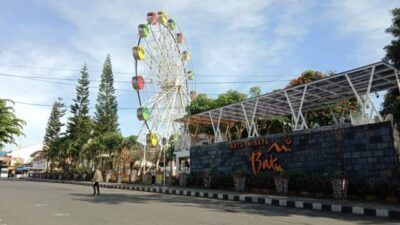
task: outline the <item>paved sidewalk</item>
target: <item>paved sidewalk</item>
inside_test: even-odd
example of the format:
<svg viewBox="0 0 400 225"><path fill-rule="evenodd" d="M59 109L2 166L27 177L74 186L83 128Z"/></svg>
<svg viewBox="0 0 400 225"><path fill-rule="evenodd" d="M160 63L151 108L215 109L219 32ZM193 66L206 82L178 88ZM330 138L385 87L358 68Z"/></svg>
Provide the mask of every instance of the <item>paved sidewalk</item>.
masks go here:
<svg viewBox="0 0 400 225"><path fill-rule="evenodd" d="M370 216L385 217L400 219L400 206L393 204L387 204L358 202L346 200L320 199L295 197L291 196L282 196L259 194L218 190L209 189L187 188L172 186L159 186L151 185L129 184L101 183L99 187L152 192L206 198L235 201L260 204L265 204L275 206L296 208L314 210L325 211L335 213L353 214ZM43 182L63 183L70 184L85 185L90 186L92 182L85 181L37 179L29 178L25 178L24 180Z"/></svg>

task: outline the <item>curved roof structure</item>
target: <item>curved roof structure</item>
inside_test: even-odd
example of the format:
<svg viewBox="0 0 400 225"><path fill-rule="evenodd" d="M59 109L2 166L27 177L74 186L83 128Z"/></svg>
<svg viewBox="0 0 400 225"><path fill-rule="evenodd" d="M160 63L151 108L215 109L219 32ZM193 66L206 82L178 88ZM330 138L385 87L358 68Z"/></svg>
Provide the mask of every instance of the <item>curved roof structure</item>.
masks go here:
<svg viewBox="0 0 400 225"><path fill-rule="evenodd" d="M399 70L387 62L382 61L343 72L328 76L320 80L303 85L284 89L268 93L236 103L219 108L193 115L185 116L177 121L188 124L207 124L216 127L222 124L245 121L247 126L250 131L255 118L265 118L283 115L292 115L297 126L301 122L301 126L307 126L304 119L303 112L323 108L331 107L341 100L356 97L361 106L365 109L368 102L372 102L368 94L398 87L400 90ZM375 107L374 111L379 114Z"/></svg>

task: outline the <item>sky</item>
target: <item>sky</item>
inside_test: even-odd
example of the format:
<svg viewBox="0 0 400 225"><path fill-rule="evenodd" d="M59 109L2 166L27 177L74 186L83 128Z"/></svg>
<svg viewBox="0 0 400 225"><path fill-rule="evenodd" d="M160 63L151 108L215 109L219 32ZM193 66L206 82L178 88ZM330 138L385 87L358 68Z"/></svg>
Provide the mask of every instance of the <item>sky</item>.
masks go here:
<svg viewBox="0 0 400 225"><path fill-rule="evenodd" d="M392 37L384 31L391 23L390 9L398 7L398 0L337 0L333 1L305 0L253 0L247 1L225 0L174 0L89 0L85 1L73 0L63 1L41 0L0 0L0 98L7 98L18 102L14 105L17 116L27 122L23 131L26 135L17 139L19 146L6 146L10 150L41 143L45 132L46 125L51 109L50 105L60 96L69 107L75 94L75 82L69 80L70 86L52 83L1 76L5 74L73 79L79 79L79 70L85 62L88 66L90 79L99 80L103 63L108 53L111 55L115 80L129 81L134 73L134 63L130 49L138 40L137 25L145 21L147 12L165 10L169 17L174 18L184 32L191 54L192 67L196 72L196 83L195 88L198 93L206 93L213 97L230 89L236 89L247 93L251 86L260 86L263 93L284 87L290 79L296 77L306 69L340 72L379 61L385 56L383 47L389 43ZM118 113L121 131L124 136L138 134L141 124L137 119L135 110L126 108L138 106L137 96L130 84L116 83L114 87L133 91L116 91L120 109ZM98 89L94 88L90 90L91 107L94 107ZM20 103L32 103L41 105L28 105ZM206 85L200 82L214 82ZM227 82L248 82L246 83L225 83ZM247 83L253 81L266 81L262 82ZM90 85L96 87L98 82Z"/></svg>

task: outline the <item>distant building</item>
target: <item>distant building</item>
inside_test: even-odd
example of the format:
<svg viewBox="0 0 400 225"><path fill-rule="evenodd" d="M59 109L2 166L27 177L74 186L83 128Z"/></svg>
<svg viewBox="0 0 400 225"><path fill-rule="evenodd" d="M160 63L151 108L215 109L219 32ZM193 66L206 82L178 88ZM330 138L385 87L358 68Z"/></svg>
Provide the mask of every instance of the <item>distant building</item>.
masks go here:
<svg viewBox="0 0 400 225"><path fill-rule="evenodd" d="M27 164L32 163L33 157L33 153L40 151L42 151L43 145L41 144L37 144L35 145L34 145L15 150L11 152L11 162L13 163L15 163L10 166L12 166L16 163L25 164Z"/></svg>
<svg viewBox="0 0 400 225"><path fill-rule="evenodd" d="M46 170L47 168L47 159L44 157L43 150L39 150L33 153L32 153L30 157L32 158L31 162L33 171L34 170Z"/></svg>
<svg viewBox="0 0 400 225"><path fill-rule="evenodd" d="M11 157L10 152L6 151L0 151L0 167L6 167L10 166Z"/></svg>
<svg viewBox="0 0 400 225"><path fill-rule="evenodd" d="M35 170L46 170L47 166L47 160L45 159L36 159L32 161L32 169Z"/></svg>

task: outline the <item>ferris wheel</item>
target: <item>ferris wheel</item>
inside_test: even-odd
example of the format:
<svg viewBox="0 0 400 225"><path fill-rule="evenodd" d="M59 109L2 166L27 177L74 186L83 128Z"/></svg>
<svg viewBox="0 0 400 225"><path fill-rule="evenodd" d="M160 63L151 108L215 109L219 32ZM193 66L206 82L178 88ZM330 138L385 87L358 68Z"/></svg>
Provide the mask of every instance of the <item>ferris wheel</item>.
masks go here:
<svg viewBox="0 0 400 225"><path fill-rule="evenodd" d="M145 23L138 25L138 40L136 45L132 49L135 65L135 76L132 77L132 84L137 93L139 105L137 112L137 117L143 124L138 136L138 141L147 147L154 148L165 145L170 137L181 132L182 126L174 120L182 117L186 114L185 110L189 103L195 92L190 90L190 80L193 80L195 75L191 68L190 57L190 52L187 46L183 33L180 29L179 25L164 12L151 12L147 14L147 19Z"/></svg>

